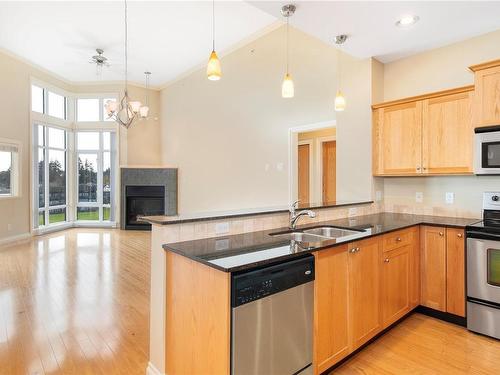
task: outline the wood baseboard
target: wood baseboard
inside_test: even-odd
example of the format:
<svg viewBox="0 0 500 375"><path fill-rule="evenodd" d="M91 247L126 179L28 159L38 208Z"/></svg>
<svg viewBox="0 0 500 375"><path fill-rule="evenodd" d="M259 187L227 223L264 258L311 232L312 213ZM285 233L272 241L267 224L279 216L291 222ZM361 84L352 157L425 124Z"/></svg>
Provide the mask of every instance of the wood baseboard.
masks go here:
<svg viewBox="0 0 500 375"><path fill-rule="evenodd" d="M16 244L17 243L23 242L28 240L32 237L31 233L22 233L24 234L14 235L16 236L7 237L0 239L0 246Z"/></svg>

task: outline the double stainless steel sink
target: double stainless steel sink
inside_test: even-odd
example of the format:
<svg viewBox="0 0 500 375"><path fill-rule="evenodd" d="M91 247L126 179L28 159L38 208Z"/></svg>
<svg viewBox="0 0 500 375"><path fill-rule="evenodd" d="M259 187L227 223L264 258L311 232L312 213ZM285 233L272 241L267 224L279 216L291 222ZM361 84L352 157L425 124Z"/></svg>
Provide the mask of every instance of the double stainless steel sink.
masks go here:
<svg viewBox="0 0 500 375"><path fill-rule="evenodd" d="M332 226L321 226L319 227L314 227L301 230L292 230L284 232L271 233L270 236L277 236L301 242L320 242L332 240L343 241L352 238L361 237L365 232L364 230L356 229L349 229Z"/></svg>

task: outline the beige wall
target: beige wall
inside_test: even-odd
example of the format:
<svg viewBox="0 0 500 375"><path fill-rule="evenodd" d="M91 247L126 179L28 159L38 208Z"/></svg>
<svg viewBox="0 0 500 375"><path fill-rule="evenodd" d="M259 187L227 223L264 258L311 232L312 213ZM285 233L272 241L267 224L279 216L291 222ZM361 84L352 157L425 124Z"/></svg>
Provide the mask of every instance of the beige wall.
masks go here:
<svg viewBox="0 0 500 375"><path fill-rule="evenodd" d="M388 100L466 85L473 84L473 74L468 70L468 66L486 61L500 58L500 31L491 33L431 51L426 52L384 65L384 99ZM384 199L387 209L397 211L434 213L440 215L452 215L472 217L480 217L482 201L481 195L483 191L500 190L500 177L457 176L451 177L384 178ZM445 204L445 192L455 192L455 204ZM425 193L423 203L415 203L415 195L416 191Z"/></svg>
<svg viewBox="0 0 500 375"><path fill-rule="evenodd" d="M179 167L179 213L214 211L283 205L289 201L289 129L304 125L335 120L333 104L336 87L336 72L337 50L296 29L291 29L291 71L295 84L295 98L281 99L281 82L284 72L284 28L279 28L222 58L223 78L217 82L207 81L204 68L166 87L161 94L163 163ZM370 60L359 61L344 54L343 63L343 81L349 109L337 123L337 134L338 160L347 160L351 163L362 162L359 173L351 174L352 164L338 169L343 181L354 189L344 188L346 193L370 195L371 181L370 142L354 140L370 130ZM352 156L354 147L340 146L340 135L348 141L360 145Z"/></svg>
<svg viewBox="0 0 500 375"><path fill-rule="evenodd" d="M30 82L31 77L70 92L90 92L94 93L114 91L118 91L118 86L76 86L60 80L12 56L0 51L0 109L2 116L0 123L0 138L7 138L20 141L22 145L21 166L21 196L16 198L0 199L0 242L11 238L22 237L30 232L30 174L31 170L30 161L30 97L31 93ZM161 160L159 119L157 120L141 121L126 132L123 138L128 146L127 155L124 164L135 165L159 165ZM150 96L152 114L159 117L159 92L151 89ZM131 87L130 94L136 96L142 100L146 92L144 88Z"/></svg>

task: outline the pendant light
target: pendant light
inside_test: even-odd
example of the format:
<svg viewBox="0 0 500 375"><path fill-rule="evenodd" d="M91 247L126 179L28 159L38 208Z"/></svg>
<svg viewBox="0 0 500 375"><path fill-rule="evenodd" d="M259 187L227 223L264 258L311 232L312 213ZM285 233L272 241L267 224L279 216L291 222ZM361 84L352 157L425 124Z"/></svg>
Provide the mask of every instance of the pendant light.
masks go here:
<svg viewBox="0 0 500 375"><path fill-rule="evenodd" d="M212 49L207 66L207 77L209 80L216 81L221 79L222 74L220 61L215 50L215 0L212 0L212 34L213 38Z"/></svg>
<svg viewBox="0 0 500 375"><path fill-rule="evenodd" d="M125 34L125 80L124 95L118 104L115 100L108 100L105 105L105 107L108 117L115 120L119 124L127 128L129 128L133 122L138 116L141 106L141 101L132 101L128 95L128 35L127 0L124 0L124 12Z"/></svg>
<svg viewBox="0 0 500 375"><path fill-rule="evenodd" d="M346 106L346 100L344 95L341 90L341 57L342 59L341 52L341 46L347 39L347 35L342 34L335 37L335 42L339 47L337 51L338 69L338 88L336 94L334 105L335 111L340 112L345 110Z"/></svg>
<svg viewBox="0 0 500 375"><path fill-rule="evenodd" d="M143 73L145 74L146 89L146 96L145 105L141 106L139 111L141 119L145 119L148 117L149 111L149 78L151 74L151 72L147 71Z"/></svg>
<svg viewBox="0 0 500 375"><path fill-rule="evenodd" d="M284 78L282 84L282 98L294 98L294 84L291 76L289 72L289 19L294 13L296 9L296 6L292 4L287 4L289 5L284 5L281 9L281 13L286 19L286 70Z"/></svg>

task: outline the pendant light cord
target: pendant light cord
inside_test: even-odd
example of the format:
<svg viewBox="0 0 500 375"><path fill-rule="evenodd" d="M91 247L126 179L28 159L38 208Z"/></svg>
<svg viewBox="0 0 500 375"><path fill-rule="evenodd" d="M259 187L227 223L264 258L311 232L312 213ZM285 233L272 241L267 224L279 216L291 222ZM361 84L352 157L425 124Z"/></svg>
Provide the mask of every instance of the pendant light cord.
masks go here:
<svg viewBox="0 0 500 375"><path fill-rule="evenodd" d="M212 23L213 41L213 51L215 51L215 0L212 0Z"/></svg>
<svg viewBox="0 0 500 375"><path fill-rule="evenodd" d="M340 45L338 51L337 49L338 74L338 91L341 87L341 75L342 77L341 70L341 57L342 59L341 52L341 47Z"/></svg>
<svg viewBox="0 0 500 375"><path fill-rule="evenodd" d="M124 0L125 8L125 94L127 93L128 81L128 29L127 8L127 0Z"/></svg>
<svg viewBox="0 0 500 375"><path fill-rule="evenodd" d="M289 16L287 16L286 21L286 74L290 73L289 72Z"/></svg>

